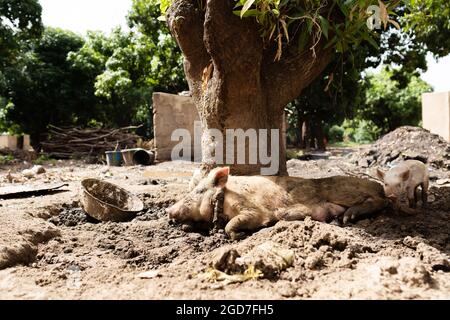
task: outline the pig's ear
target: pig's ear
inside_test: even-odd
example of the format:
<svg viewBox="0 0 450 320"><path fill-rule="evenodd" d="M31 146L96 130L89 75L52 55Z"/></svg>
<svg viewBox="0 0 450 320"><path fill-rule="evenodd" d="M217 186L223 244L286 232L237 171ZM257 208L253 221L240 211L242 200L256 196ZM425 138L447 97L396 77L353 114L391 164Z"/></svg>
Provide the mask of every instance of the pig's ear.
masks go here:
<svg viewBox="0 0 450 320"><path fill-rule="evenodd" d="M410 174L410 170L408 170L404 172L401 174L401 177L403 181L407 181L409 178Z"/></svg>
<svg viewBox="0 0 450 320"><path fill-rule="evenodd" d="M220 188L224 188L228 180L230 169L229 167L225 167L218 169L214 174L213 180L214 182L214 186Z"/></svg>
<svg viewBox="0 0 450 320"><path fill-rule="evenodd" d="M377 167L376 173L378 178L381 178L379 179L384 180L385 174L385 172L378 168Z"/></svg>

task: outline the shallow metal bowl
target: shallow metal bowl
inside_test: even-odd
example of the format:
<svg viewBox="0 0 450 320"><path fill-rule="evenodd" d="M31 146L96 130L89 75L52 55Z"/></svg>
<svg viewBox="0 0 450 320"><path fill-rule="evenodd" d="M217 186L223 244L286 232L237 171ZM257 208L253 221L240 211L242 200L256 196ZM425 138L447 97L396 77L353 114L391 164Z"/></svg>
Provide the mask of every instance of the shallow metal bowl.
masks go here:
<svg viewBox="0 0 450 320"><path fill-rule="evenodd" d="M118 186L108 182L96 179L86 179L81 182L82 188L81 203L87 214L96 219L102 221L113 221L117 222L128 221L135 217L137 213L143 210L144 206L142 201L136 196L124 189Z"/></svg>

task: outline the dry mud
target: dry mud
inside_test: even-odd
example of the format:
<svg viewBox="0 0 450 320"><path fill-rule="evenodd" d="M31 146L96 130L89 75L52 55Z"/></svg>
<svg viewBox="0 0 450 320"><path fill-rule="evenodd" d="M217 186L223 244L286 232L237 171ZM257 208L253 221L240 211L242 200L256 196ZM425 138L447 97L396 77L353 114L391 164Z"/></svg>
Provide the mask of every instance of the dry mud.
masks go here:
<svg viewBox="0 0 450 320"><path fill-rule="evenodd" d="M0 299L181 299L450 299L450 268L448 259L450 251L450 185L432 183L429 207L413 216L383 212L344 227L311 221L281 222L272 227L263 229L240 241L231 241L221 232L186 232L179 227L170 225L164 209L186 193L189 177L197 165L186 163L164 163L151 167L108 168L74 162L61 162L53 166L46 166L47 172L29 180L28 184L65 181L69 184L65 192L33 198L2 200L0 206ZM264 278L238 283L213 282L203 277L214 254L223 247L230 246L244 253L268 240L294 252L294 265L271 279ZM85 178L101 178L117 184L138 195L145 202L145 210L131 221L122 223L102 223L89 218L79 206L80 181ZM342 174L341 166L357 172L360 168L343 158L317 161L290 160L288 166L291 175L313 178ZM448 172L442 169L438 175L448 178ZM142 277L141 273L149 271L152 276ZM6 170L1 170L0 181L6 174ZM21 175L11 167L12 174Z"/></svg>

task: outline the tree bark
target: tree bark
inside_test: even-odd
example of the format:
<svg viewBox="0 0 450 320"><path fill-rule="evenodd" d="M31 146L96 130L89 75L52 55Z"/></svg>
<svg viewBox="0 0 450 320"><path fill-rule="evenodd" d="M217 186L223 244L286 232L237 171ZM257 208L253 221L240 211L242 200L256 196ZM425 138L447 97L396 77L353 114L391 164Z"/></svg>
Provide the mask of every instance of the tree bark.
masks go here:
<svg viewBox="0 0 450 320"><path fill-rule="evenodd" d="M302 131L303 129L304 117L298 114L297 116L296 131L295 129L297 139L296 144L297 147L302 148L303 146L303 136Z"/></svg>
<svg viewBox="0 0 450 320"><path fill-rule="evenodd" d="M210 150L221 143L208 133L208 129L216 129L223 133L224 139L222 148L225 156L227 140L225 133L227 129L280 129L278 142L279 150L275 156L279 157L279 167L276 174L282 175L286 174L286 155L284 127L284 106L293 99L321 73L328 63L331 55L319 45L316 50L317 57L309 50L290 54L288 48L280 61L274 62L274 46L265 49L256 20L247 18L242 19L232 13L235 2L230 0L207 0L205 8L198 8L198 0L174 0L167 12L167 19L169 27L184 55L184 67L190 90L199 113L203 128L202 145L202 168L206 171L219 164L209 157ZM246 164L229 163L232 173L247 175L261 173L260 169L267 166L258 159L256 164L249 163L249 141L245 143ZM265 142L271 150L270 135Z"/></svg>
<svg viewBox="0 0 450 320"><path fill-rule="evenodd" d="M317 120L312 124L313 138L312 138L314 142L315 139L315 148L320 151L325 151L326 149L325 136L323 128L322 122Z"/></svg>
<svg viewBox="0 0 450 320"><path fill-rule="evenodd" d="M303 120L302 131L302 149L304 149L308 152L311 148L311 131L310 120L307 118L305 118L304 122Z"/></svg>

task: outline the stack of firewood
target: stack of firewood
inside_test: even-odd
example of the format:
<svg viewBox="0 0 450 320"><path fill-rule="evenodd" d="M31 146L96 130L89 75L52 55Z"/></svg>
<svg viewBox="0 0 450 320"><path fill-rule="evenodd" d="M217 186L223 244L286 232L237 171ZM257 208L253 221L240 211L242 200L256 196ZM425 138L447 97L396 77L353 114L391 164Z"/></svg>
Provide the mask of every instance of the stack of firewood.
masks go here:
<svg viewBox="0 0 450 320"><path fill-rule="evenodd" d="M129 131L139 127L130 127L115 129L106 129L102 128L92 129L83 129L76 127L70 127L60 128L52 126L46 138L41 144L42 152L57 158L86 157L98 157L104 155L104 151L111 151L134 147L139 139L139 136Z"/></svg>

